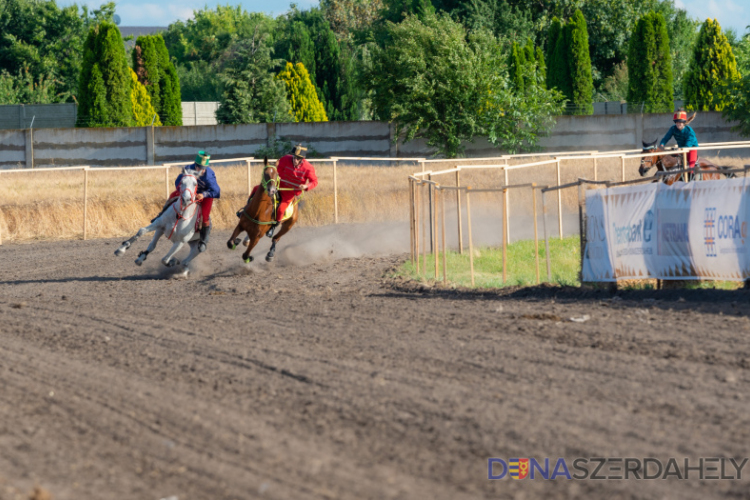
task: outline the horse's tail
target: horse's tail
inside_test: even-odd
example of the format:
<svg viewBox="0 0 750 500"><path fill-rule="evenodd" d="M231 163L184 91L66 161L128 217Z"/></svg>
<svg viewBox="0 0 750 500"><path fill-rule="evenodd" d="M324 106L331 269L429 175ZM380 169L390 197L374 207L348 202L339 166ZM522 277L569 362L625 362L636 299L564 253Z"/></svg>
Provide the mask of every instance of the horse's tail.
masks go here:
<svg viewBox="0 0 750 500"><path fill-rule="evenodd" d="M696 111L686 120L686 124L690 124L695 118L697 115L697 111Z"/></svg>

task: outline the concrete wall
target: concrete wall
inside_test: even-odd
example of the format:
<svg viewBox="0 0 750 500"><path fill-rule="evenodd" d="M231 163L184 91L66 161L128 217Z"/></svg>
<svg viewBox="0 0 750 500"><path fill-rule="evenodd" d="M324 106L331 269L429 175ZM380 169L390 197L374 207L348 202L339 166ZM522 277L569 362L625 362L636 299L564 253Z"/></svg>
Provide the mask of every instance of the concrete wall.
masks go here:
<svg viewBox="0 0 750 500"><path fill-rule="evenodd" d="M216 119L215 113L219 106L219 102L182 102L183 126L212 125L217 125L218 123Z"/></svg>
<svg viewBox="0 0 750 500"><path fill-rule="evenodd" d="M127 166L191 160L199 148L209 151L215 159L252 156L275 137L306 144L325 156L428 157L435 152L422 140L393 144L394 126L381 122L328 122L324 123L294 123L198 126L185 127L83 128L65 128L30 130L0 130L0 168L85 165L98 166ZM672 114L644 115L622 115L576 116L559 117L551 135L539 141L545 151L618 150L640 148L641 142L661 139L672 123ZM745 139L731 131L731 124L724 121L719 113L700 113L691 126L695 129L700 143L740 141ZM477 138L474 143L467 144L466 152L468 157L490 157L502 154L485 139ZM723 156L750 156L750 148L722 151Z"/></svg>
<svg viewBox="0 0 750 500"><path fill-rule="evenodd" d="M59 104L19 105L4 105L0 106L0 129L21 129L30 128L33 119L33 129L46 128L74 127L76 121L77 105L73 103Z"/></svg>

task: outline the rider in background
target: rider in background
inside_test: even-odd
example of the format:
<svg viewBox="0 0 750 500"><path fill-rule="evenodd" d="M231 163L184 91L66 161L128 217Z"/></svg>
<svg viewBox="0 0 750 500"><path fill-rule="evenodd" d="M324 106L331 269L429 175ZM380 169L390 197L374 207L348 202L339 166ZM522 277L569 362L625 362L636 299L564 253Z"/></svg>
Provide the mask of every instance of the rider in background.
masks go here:
<svg viewBox="0 0 750 500"><path fill-rule="evenodd" d="M209 166L210 155L203 151L199 151L193 164L184 167L182 172L177 178L175 182L175 186L177 190L170 194L169 198L157 218L179 197L179 188L182 177L188 170L194 170L197 174L197 183L198 181L196 201L201 205L202 219L200 233L199 252L205 252L209 239L211 228L210 214L214 199L220 198L220 189L214 172Z"/></svg>
<svg viewBox="0 0 750 500"><path fill-rule="evenodd" d="M673 118L674 124L660 142L660 145L663 149L665 145L673 136L680 148L698 147L699 146L695 132L688 124L695 118L695 113L689 120L684 109L680 109L674 114ZM687 156L689 168L693 169L697 160L697 150L689 150Z"/></svg>
<svg viewBox="0 0 750 500"><path fill-rule="evenodd" d="M311 190L317 186L318 181L314 167L305 158L308 149L299 144L293 148L292 154L286 155L280 158L277 163L277 171L280 181L280 188L292 188L292 190L283 189L279 191L280 197L280 202L277 208L276 218L276 222L272 224L267 234L268 237L272 237L287 208L302 192ZM260 187L256 184L251 193L250 199ZM236 215L241 216L241 211Z"/></svg>

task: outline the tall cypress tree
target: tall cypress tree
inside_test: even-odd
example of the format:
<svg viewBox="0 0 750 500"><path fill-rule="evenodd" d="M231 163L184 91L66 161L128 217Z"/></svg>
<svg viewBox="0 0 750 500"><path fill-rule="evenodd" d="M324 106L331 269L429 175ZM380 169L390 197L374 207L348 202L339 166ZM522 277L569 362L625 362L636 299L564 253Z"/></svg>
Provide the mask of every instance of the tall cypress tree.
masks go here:
<svg viewBox="0 0 750 500"><path fill-rule="evenodd" d="M156 38L150 35L138 36L132 55L133 61L133 67L139 81L146 89L151 100L151 104L157 114L161 114L162 110L160 94L160 62L154 39Z"/></svg>
<svg viewBox="0 0 750 500"><path fill-rule="evenodd" d="M123 41L116 24L105 21L91 28L84 46L83 62L79 82L79 105L77 126L83 127L92 126L102 126L113 127L133 125L133 111L130 97L131 81Z"/></svg>
<svg viewBox="0 0 750 500"><path fill-rule="evenodd" d="M547 72L547 87L551 89L554 88L560 88L559 76L560 72L559 67L562 63L562 61L558 62L555 56L558 40L562 34L562 23L557 17L553 17L548 32L546 52Z"/></svg>
<svg viewBox="0 0 750 500"><path fill-rule="evenodd" d="M672 112L674 92L673 85L672 60L666 23L662 15L652 11L638 20L635 26L630 42L627 65L629 73L627 101L631 104L632 111L641 111L648 113Z"/></svg>
<svg viewBox="0 0 750 500"><path fill-rule="evenodd" d="M159 80L160 104L161 108L158 112L163 124L167 126L182 126L182 117L181 92L178 74L171 60L164 40L161 35L154 35L153 42L158 56L159 74Z"/></svg>
<svg viewBox="0 0 750 500"><path fill-rule="evenodd" d="M521 93L525 90L524 72L524 67L526 66L525 49L519 46L517 42L513 41L508 63L510 80L513 84L516 90Z"/></svg>
<svg viewBox="0 0 750 500"><path fill-rule="evenodd" d="M540 46L537 46L535 50L535 57L537 73L541 80L543 87L546 80L547 70L544 57L544 54Z"/></svg>
<svg viewBox="0 0 750 500"><path fill-rule="evenodd" d="M294 65L287 63L285 68L276 76L286 84L287 92L287 96L295 122L313 122L328 121L324 106L319 99L309 74L302 63L298 63Z"/></svg>
<svg viewBox="0 0 750 500"><path fill-rule="evenodd" d="M580 10L576 11L566 27L568 32L569 44L569 67L571 82L571 99L575 108L572 114L588 115L593 113L593 84L587 26L584 16Z"/></svg>
<svg viewBox="0 0 750 500"><path fill-rule="evenodd" d="M731 102L724 83L736 81L739 77L736 60L727 38L723 33L718 22L713 19L707 19L702 25L697 39L689 69L684 79L684 89L687 109L705 111L714 110L721 111Z"/></svg>
<svg viewBox="0 0 750 500"><path fill-rule="evenodd" d="M573 88L569 63L570 55L570 39L571 31L569 23L561 26L561 30L556 42L554 51L548 74L553 72L551 79L555 84L549 88L555 88L561 91L568 102L566 106L571 107L573 104Z"/></svg>

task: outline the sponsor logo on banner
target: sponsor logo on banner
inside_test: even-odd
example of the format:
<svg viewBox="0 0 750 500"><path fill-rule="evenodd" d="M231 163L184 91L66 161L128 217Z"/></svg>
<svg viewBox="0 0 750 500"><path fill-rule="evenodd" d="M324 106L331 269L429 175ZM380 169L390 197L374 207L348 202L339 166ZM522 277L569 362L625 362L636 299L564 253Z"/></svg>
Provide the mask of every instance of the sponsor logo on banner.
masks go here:
<svg viewBox="0 0 750 500"><path fill-rule="evenodd" d="M658 210L658 227L659 234L657 238L658 255L663 256L686 256L690 255L689 222L689 209L669 208Z"/></svg>
<svg viewBox="0 0 750 500"><path fill-rule="evenodd" d="M624 255L652 254L652 248L643 246L644 243L650 243L653 237L654 215L652 210L648 210L642 219L636 223L631 225L618 226L615 222L613 226L615 237L615 242L617 246L626 246L627 248L617 250L617 257Z"/></svg>
<svg viewBox="0 0 750 500"><path fill-rule="evenodd" d="M717 257L716 248L716 213L717 211L715 207L708 207L705 209L704 226L704 241L706 249L706 257Z"/></svg>
<svg viewBox="0 0 750 500"><path fill-rule="evenodd" d="M528 476L529 470L529 459L527 458L515 459L517 458L511 458L508 462L508 467L509 473L512 479L522 480Z"/></svg>

